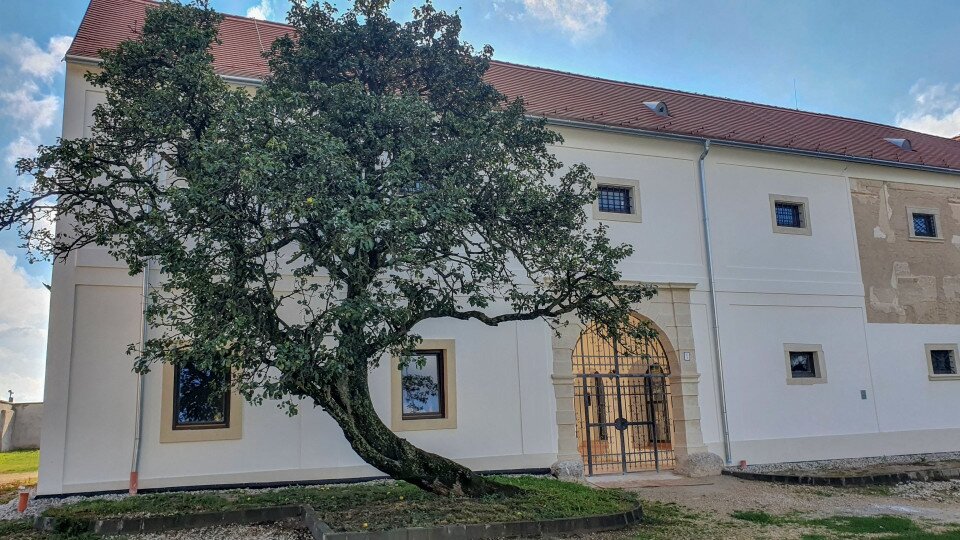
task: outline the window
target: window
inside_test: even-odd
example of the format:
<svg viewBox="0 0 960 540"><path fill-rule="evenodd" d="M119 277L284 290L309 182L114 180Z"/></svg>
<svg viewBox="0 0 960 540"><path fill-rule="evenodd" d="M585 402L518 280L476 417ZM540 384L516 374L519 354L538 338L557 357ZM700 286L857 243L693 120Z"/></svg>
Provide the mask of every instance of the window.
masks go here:
<svg viewBox="0 0 960 540"><path fill-rule="evenodd" d="M629 188L610 186L599 186L599 208L601 212L609 212L627 214L632 214L631 190Z"/></svg>
<svg viewBox="0 0 960 540"><path fill-rule="evenodd" d="M411 357L405 359L393 358L392 363L392 430L397 431L444 429L457 428L456 401L456 363L454 341L441 339L426 339L421 342L420 347Z"/></svg>
<svg viewBox="0 0 960 540"><path fill-rule="evenodd" d="M826 375L823 351L821 345L795 344L784 344L784 350L786 362L788 384L814 384L826 382Z"/></svg>
<svg viewBox="0 0 960 540"><path fill-rule="evenodd" d="M444 360L443 351L417 351L417 355L409 359L407 365L401 367L402 419L431 418L444 418L444 391L443 368Z"/></svg>
<svg viewBox="0 0 960 540"><path fill-rule="evenodd" d="M607 178L599 178L596 183L597 197L593 209L593 217L598 220L613 221L641 222L639 191L639 181L627 179Z"/></svg>
<svg viewBox="0 0 960 540"><path fill-rule="evenodd" d="M939 210L934 208L920 208L908 207L907 209L909 238L913 240L936 241L941 241L943 237L940 227Z"/></svg>
<svg viewBox="0 0 960 540"><path fill-rule="evenodd" d="M190 364L178 364L164 363L162 371L160 443L170 443L233 440L242 438L242 398L230 385L231 373L214 373L208 370L199 369Z"/></svg>
<svg viewBox="0 0 960 540"><path fill-rule="evenodd" d="M808 199L803 197L797 197L781 195L770 195L771 216L774 233L811 235L810 221L808 213Z"/></svg>
<svg viewBox="0 0 960 540"><path fill-rule="evenodd" d="M958 348L956 344L929 344L925 346L928 366L929 376L930 380L945 379L960 379L960 371L958 371Z"/></svg>
<svg viewBox="0 0 960 540"><path fill-rule="evenodd" d="M815 378L817 375L816 370L815 353L807 351L800 352L790 352L791 376L794 378Z"/></svg>
<svg viewBox="0 0 960 540"><path fill-rule="evenodd" d="M802 205L794 203L780 202L776 202L775 207L777 226L782 227L786 227L803 228L803 218Z"/></svg>
<svg viewBox="0 0 960 540"><path fill-rule="evenodd" d="M229 426L230 380L229 372L224 373L198 369L191 364L182 364L174 367L175 376L174 383L174 402L173 429L198 429L221 428Z"/></svg>

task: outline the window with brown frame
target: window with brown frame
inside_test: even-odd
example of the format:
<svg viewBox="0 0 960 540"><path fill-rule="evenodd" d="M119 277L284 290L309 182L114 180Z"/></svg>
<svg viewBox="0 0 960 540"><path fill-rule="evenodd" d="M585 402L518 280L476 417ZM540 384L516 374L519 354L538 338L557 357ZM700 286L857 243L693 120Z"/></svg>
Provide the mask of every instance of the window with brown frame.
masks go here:
<svg viewBox="0 0 960 540"><path fill-rule="evenodd" d="M443 350L417 350L401 369L400 383L401 387L402 420L446 418L445 375L445 359Z"/></svg>
<svg viewBox="0 0 960 540"><path fill-rule="evenodd" d="M174 365L173 398L173 430L196 429L216 429L229 427L230 423L231 396L230 387L231 380L229 371L224 372L200 369L190 363Z"/></svg>

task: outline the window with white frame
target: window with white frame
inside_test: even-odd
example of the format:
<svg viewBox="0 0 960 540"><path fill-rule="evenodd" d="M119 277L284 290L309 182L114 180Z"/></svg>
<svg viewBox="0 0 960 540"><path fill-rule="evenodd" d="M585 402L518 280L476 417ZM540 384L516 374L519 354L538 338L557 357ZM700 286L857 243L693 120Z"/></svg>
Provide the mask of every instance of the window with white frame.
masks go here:
<svg viewBox="0 0 960 540"><path fill-rule="evenodd" d="M641 213L639 191L639 184L638 180L609 178L598 178L596 182L597 198L593 207L593 217L599 220L641 222Z"/></svg>
<svg viewBox="0 0 960 540"><path fill-rule="evenodd" d="M773 232L784 234L791 234L810 235L811 233L808 198L792 196L770 194L770 208Z"/></svg>
<svg viewBox="0 0 960 540"><path fill-rule="evenodd" d="M939 209L933 208L924 208L908 207L907 210L909 238L912 240L941 241L943 237L940 225L939 213Z"/></svg>
<svg viewBox="0 0 960 540"><path fill-rule="evenodd" d="M928 369L930 380L941 379L960 379L960 372L958 372L958 348L957 344L929 344L925 346L926 352L926 358Z"/></svg>
<svg viewBox="0 0 960 540"><path fill-rule="evenodd" d="M821 345L801 344L784 344L784 351L786 363L788 384L813 384L826 382L826 375L823 351Z"/></svg>

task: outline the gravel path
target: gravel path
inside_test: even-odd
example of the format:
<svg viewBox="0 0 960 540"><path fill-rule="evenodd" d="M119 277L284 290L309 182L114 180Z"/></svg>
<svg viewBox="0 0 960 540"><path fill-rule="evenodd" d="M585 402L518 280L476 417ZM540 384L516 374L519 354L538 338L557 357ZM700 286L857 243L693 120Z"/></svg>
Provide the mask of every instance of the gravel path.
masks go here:
<svg viewBox="0 0 960 540"><path fill-rule="evenodd" d="M663 502L677 503L696 511L704 511L726 516L735 511L758 510L780 515L798 512L814 517L824 517L840 515L899 515L948 523L960 523L960 482L918 482L889 487L861 488L848 488L788 485L742 480L727 475L711 479L710 485L668 486L634 490L643 498Z"/></svg>

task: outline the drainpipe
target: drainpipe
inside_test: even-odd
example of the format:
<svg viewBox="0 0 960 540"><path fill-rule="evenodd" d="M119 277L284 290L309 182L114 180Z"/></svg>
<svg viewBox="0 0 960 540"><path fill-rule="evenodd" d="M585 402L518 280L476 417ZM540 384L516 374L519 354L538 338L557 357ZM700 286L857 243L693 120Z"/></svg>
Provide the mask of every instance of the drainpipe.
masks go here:
<svg viewBox="0 0 960 540"><path fill-rule="evenodd" d="M703 216L703 227L706 257L707 274L711 298L710 309L712 320L712 335L716 353L715 362L715 370L717 374L717 387L721 416L722 441L725 461L728 465L732 463L732 455L729 432L721 346L719 318L717 308L716 282L715 281L712 248L705 169L705 159L710 150L711 141L707 138L704 142L704 148L698 160L698 166L701 208Z"/></svg>
<svg viewBox="0 0 960 540"><path fill-rule="evenodd" d="M135 428L130 476L129 481L129 495L136 495L138 490L138 473L139 469L143 414L143 406L145 383L145 377L143 373L138 373L137 380L137 388L135 406ZM141 321L140 350L144 350L147 337L147 321L146 312L148 304L150 266L150 260L147 259L143 272Z"/></svg>

